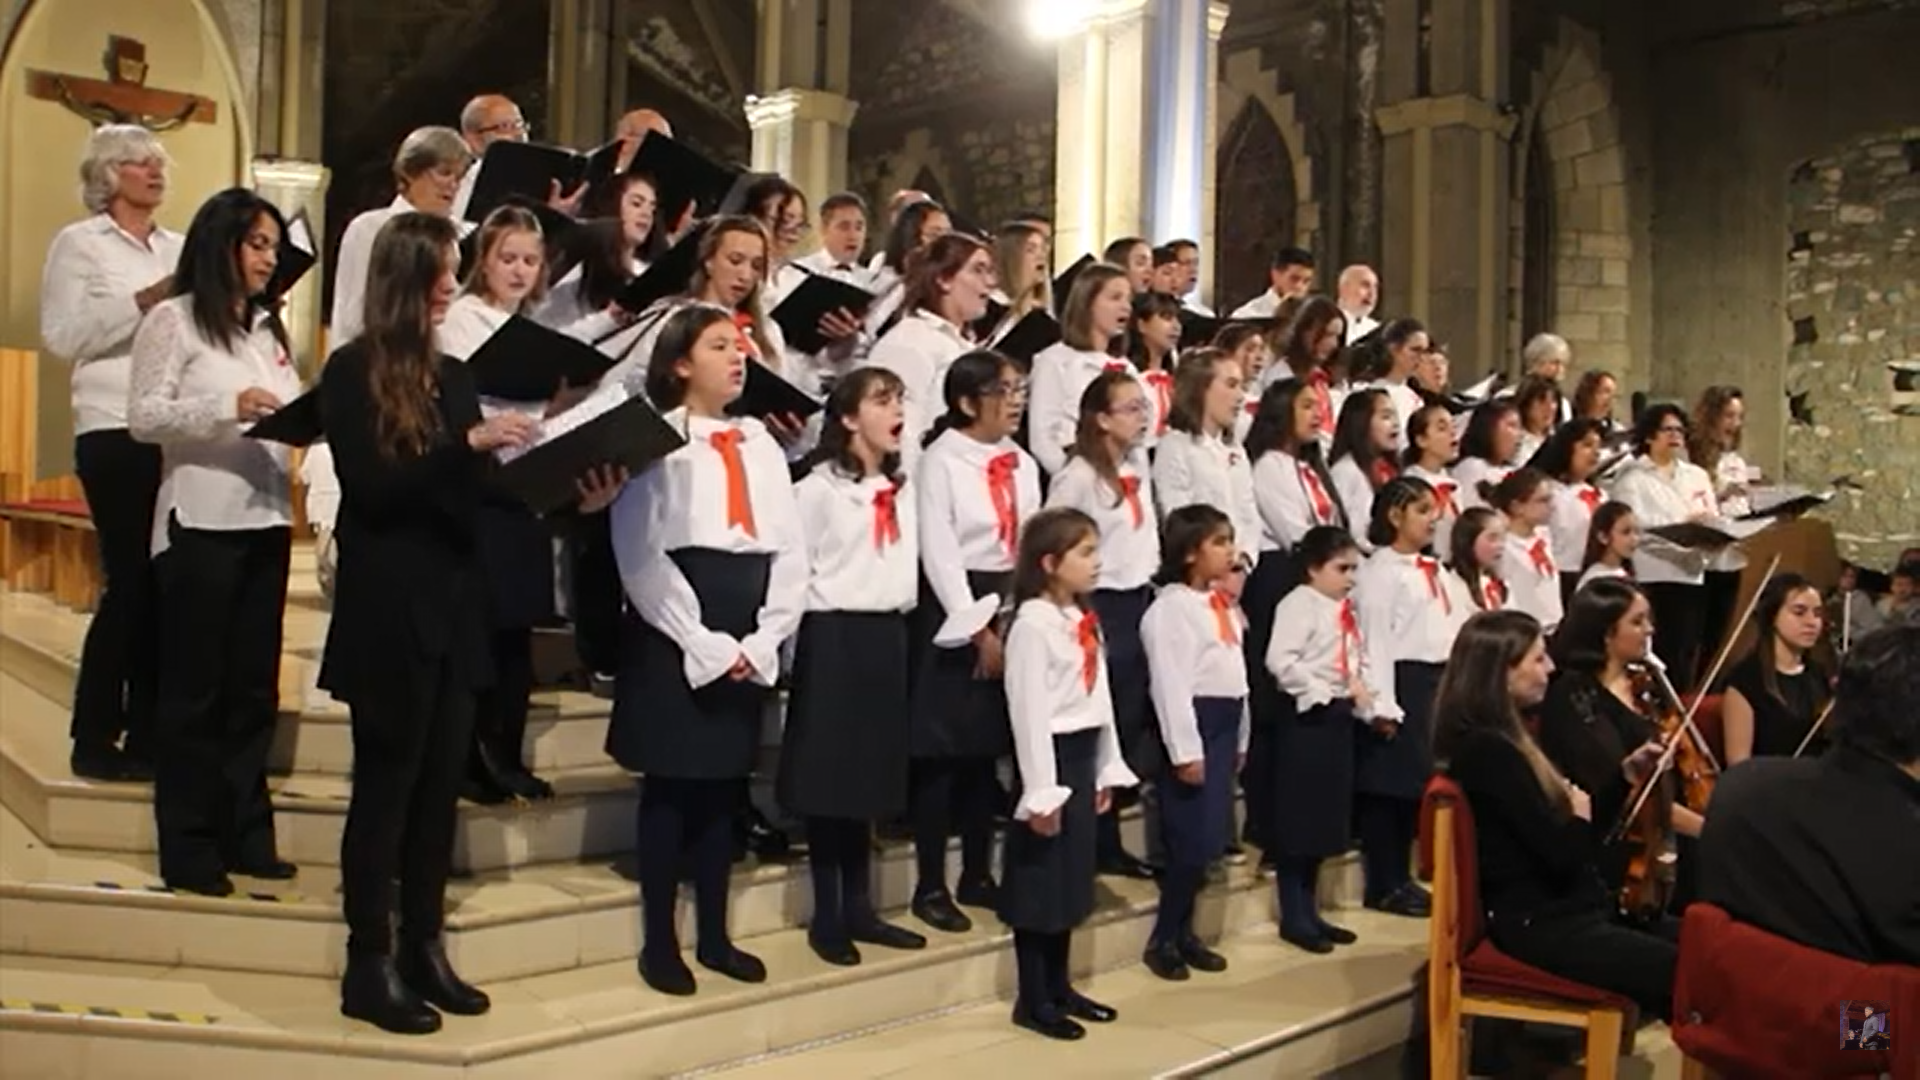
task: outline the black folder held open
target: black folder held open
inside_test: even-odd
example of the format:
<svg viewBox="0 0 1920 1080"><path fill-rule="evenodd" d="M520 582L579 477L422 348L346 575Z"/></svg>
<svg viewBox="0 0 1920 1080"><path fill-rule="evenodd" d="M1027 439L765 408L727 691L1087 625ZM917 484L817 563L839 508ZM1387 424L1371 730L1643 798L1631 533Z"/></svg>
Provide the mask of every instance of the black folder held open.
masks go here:
<svg viewBox="0 0 1920 1080"><path fill-rule="evenodd" d="M564 387L594 386L613 364L613 358L584 342L544 326L528 318L513 315L469 357L468 364L480 396L515 402L536 402L551 400Z"/></svg>
<svg viewBox="0 0 1920 1080"><path fill-rule="evenodd" d="M477 224L498 207L520 199L545 207L556 182L565 196L584 183L598 183L613 177L621 146L617 140L583 153L559 146L502 140L490 144L478 166L474 186L465 212L467 219Z"/></svg>
<svg viewBox="0 0 1920 1080"><path fill-rule="evenodd" d="M275 442L294 447L305 447L319 440L324 435L319 390L315 387L268 415L255 422L242 433L245 437Z"/></svg>
<svg viewBox="0 0 1920 1080"><path fill-rule="evenodd" d="M741 395L726 410L730 415L751 417L763 420L772 416L790 416L804 420L823 409L822 403L764 364L749 358L746 363L746 376Z"/></svg>
<svg viewBox="0 0 1920 1080"><path fill-rule="evenodd" d="M642 396L623 398L617 391L598 394L543 424L543 438L529 449L498 455L502 461L494 477L499 486L539 514L565 509L579 499L578 481L592 470L603 466L624 467L631 476L637 476L652 464L686 444L686 438L663 419Z"/></svg>
<svg viewBox="0 0 1920 1080"><path fill-rule="evenodd" d="M835 278L819 274L810 273L769 314L780 327L788 345L800 352L810 354L825 350L830 343L819 327L822 318L835 311L847 310L857 321L863 318L876 297L869 291Z"/></svg>
<svg viewBox="0 0 1920 1080"><path fill-rule="evenodd" d="M1062 340L1062 329L1058 321L1045 310L1037 308L1028 312L991 346L993 350L1029 369L1036 355Z"/></svg>

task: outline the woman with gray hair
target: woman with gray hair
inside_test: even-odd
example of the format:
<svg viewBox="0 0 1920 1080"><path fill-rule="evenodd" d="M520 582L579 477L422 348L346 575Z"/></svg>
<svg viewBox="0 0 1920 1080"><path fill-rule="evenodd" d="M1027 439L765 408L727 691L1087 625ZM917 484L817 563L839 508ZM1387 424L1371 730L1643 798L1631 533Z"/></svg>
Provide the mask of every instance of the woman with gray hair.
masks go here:
<svg viewBox="0 0 1920 1080"><path fill-rule="evenodd" d="M108 125L93 132L80 167L82 201L92 215L59 231L48 252L41 289L41 335L47 351L72 363L71 397L76 433L74 457L98 539L106 583L83 647L72 713L72 770L76 776L102 780L147 780L152 778L150 736L156 692L158 643L149 556L153 511L161 478L160 448L136 442L127 431L132 339L146 311L168 297L184 238L158 225L154 216L165 195L169 157L154 134L135 125Z"/></svg>
<svg viewBox="0 0 1920 1080"><path fill-rule="evenodd" d="M474 162L474 153L457 131L440 125L417 128L404 139L395 155L392 169L397 191L390 205L359 214L345 227L335 265L334 293L329 329L329 349L339 349L359 336L364 325L365 292L370 256L376 236L388 221L401 213L414 212L449 218L463 178ZM460 222L462 232L471 227Z"/></svg>

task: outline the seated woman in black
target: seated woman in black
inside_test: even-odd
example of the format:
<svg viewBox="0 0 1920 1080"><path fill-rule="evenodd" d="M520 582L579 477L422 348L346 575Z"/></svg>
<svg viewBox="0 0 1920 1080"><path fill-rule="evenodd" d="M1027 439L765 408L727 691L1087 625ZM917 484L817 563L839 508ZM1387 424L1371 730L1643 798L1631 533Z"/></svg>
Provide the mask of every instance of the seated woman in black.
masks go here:
<svg viewBox="0 0 1920 1080"><path fill-rule="evenodd" d="M1635 585L1621 578L1589 581L1576 595L1550 646L1557 671L1539 714L1538 742L1553 766L1591 795L1597 832L1604 837L1626 809L1634 785L1621 766L1638 747L1645 754L1658 729L1636 706L1636 687L1628 665L1646 661L1654 628L1650 603ZM1674 802L1671 778L1664 778L1652 797L1659 799L1671 831L1685 840L1680 853L1681 867L1704 821L1701 814ZM1603 880L1612 894L1619 892L1632 854L1631 844L1606 846L1598 858ZM1691 871L1683 868L1678 894L1690 895Z"/></svg>
<svg viewBox="0 0 1920 1080"><path fill-rule="evenodd" d="M1464 790L1476 821L1481 896L1493 943L1510 957L1555 975L1631 998L1648 1018L1669 1016L1677 945L1660 936L1623 926L1613 919L1613 900L1601 882L1595 860L1599 830L1591 797L1557 770L1524 728L1519 710L1538 704L1545 696L1552 667L1536 620L1522 612L1498 611L1473 615L1456 638L1439 692L1435 715L1435 751L1448 773ZM1642 752L1615 766L1637 771L1652 763Z"/></svg>
<svg viewBox="0 0 1920 1080"><path fill-rule="evenodd" d="M1756 756L1793 756L1805 742L1808 754L1818 754L1827 745L1823 735L1807 738L1831 696L1827 674L1811 654L1826 628L1820 591L1802 575L1783 572L1771 578L1756 604L1754 622L1760 637L1751 651L1726 677L1722 709L1723 735L1727 768Z"/></svg>

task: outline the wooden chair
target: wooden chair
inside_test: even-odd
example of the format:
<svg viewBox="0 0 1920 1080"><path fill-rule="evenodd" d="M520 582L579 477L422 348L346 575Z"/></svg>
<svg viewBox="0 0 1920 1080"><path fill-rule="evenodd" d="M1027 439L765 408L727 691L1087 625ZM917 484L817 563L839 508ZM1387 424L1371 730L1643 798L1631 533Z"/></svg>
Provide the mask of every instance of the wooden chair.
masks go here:
<svg viewBox="0 0 1920 1080"><path fill-rule="evenodd" d="M1734 920L1723 908L1697 901L1684 914L1676 979L1673 1040L1686 1056L1682 1075L1692 1080L1714 1077L1781 1076L1804 1077L1892 1076L1899 1080L1920 1080L1920 1052L1915 1052L1914 1017L1920 1017L1920 970L1897 964L1871 965L1811 949ZM1843 1048L1836 1024L1837 1012L1849 1000L1883 1001L1892 1020L1893 1049L1878 1050Z"/></svg>
<svg viewBox="0 0 1920 1080"><path fill-rule="evenodd" d="M1471 808L1459 786L1443 775L1430 779L1422 802L1420 852L1423 876L1431 878L1433 898L1430 921L1428 1002L1431 1076L1448 1080L1465 1077L1473 1017L1490 1017L1581 1028L1586 1031L1585 1075L1593 1080L1613 1080L1623 1048L1630 1052L1631 1035L1637 1025L1637 1008L1626 998L1567 980L1521 963L1500 952L1487 937L1484 909L1479 894L1476 835Z"/></svg>

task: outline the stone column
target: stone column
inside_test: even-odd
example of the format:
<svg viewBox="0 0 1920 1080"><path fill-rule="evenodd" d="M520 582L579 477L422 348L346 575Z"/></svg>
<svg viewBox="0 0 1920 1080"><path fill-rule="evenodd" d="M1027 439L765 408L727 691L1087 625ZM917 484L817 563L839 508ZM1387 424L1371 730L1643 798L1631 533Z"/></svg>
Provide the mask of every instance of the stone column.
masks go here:
<svg viewBox="0 0 1920 1080"><path fill-rule="evenodd" d="M758 17L754 93L746 99L746 113L752 134L752 167L757 171L780 173L801 188L814 204L846 188L848 171L848 129L859 106L846 96L849 81L852 19L849 0L760 0Z"/></svg>
<svg viewBox="0 0 1920 1080"><path fill-rule="evenodd" d="M549 25L548 106L549 140L566 146L594 147L611 138L617 118L614 101L624 99L624 61L621 15L626 6L611 0L552 0Z"/></svg>
<svg viewBox="0 0 1920 1080"><path fill-rule="evenodd" d="M1089 6L1065 30L1058 43L1056 157L1055 258L1057 272L1088 252L1098 254L1110 240L1144 232L1155 166L1154 155L1147 151L1149 130L1149 88L1158 84L1153 32L1157 8L1167 0L1103 0ZM1035 3L1056 3L1060 0L1030 0Z"/></svg>
<svg viewBox="0 0 1920 1080"><path fill-rule="evenodd" d="M307 214L315 247L323 244L326 233L326 195L330 177L329 170L318 162L257 158L251 164L252 184L261 196L274 203L289 220L302 209ZM282 315L293 349L295 367L304 375L312 377L324 357L321 335L322 320L321 299L326 262L323 257L288 294Z"/></svg>
<svg viewBox="0 0 1920 1080"><path fill-rule="evenodd" d="M1388 32L1380 79L1382 104L1376 115L1383 141L1381 273L1392 313L1407 313L1425 320L1438 338L1452 343L1456 366L1473 375L1510 366L1504 345L1511 142L1517 119L1505 108L1507 0L1431 0L1431 33L1423 39L1419 25L1421 0L1389 0L1386 21Z"/></svg>

